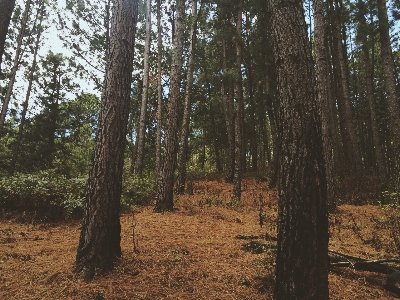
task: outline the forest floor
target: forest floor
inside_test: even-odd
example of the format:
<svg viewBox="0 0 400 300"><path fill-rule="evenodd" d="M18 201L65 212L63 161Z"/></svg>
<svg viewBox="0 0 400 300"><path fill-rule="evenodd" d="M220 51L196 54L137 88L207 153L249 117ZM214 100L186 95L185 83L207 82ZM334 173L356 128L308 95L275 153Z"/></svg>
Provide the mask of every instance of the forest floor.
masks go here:
<svg viewBox="0 0 400 300"><path fill-rule="evenodd" d="M121 215L123 257L113 271L88 283L76 278L72 273L80 229L79 221L75 221L52 224L21 224L12 219L0 220L0 299L222 299L272 299L274 284L274 263L275 251L271 249L258 254L247 251L243 245L251 241L238 239L237 235L276 236L277 202L276 191L268 189L267 183L247 178L243 185L243 197L239 204L231 202L232 186L220 181L197 181L193 183L193 195L176 196L176 210L170 213L158 214L152 212L152 206L135 207L134 214L130 212ZM364 205L360 206L340 205L337 213L330 217L330 249L368 259L399 258L399 247L396 243L398 235L399 211L390 208L384 209L380 206ZM337 267L331 269L329 277L330 299L395 299L395 295L383 289L387 275L377 273ZM259 211L260 203L264 204L265 220L262 229L259 223ZM269 238L258 241L267 245L276 243ZM134 252L132 232L134 227L137 250Z"/></svg>

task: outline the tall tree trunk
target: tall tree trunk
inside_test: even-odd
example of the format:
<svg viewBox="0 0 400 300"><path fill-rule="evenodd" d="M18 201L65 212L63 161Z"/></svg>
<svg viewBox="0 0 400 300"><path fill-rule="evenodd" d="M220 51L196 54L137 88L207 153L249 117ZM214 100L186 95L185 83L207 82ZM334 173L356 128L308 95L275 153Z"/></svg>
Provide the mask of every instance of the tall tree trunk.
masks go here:
<svg viewBox="0 0 400 300"><path fill-rule="evenodd" d="M44 1L40 1L39 23L36 29L37 29L37 34L35 43L33 59L29 75L27 93L26 91L26 96L21 114L21 120L19 125L17 139L13 151L13 155L10 166L9 171L9 175L11 178L14 174L19 151L23 135L23 131L25 123L27 111L28 109L30 96L34 77L36 71L37 61L37 56L40 45L39 45L41 37L42 31L43 33L42 23L45 12L45 8Z"/></svg>
<svg viewBox="0 0 400 300"><path fill-rule="evenodd" d="M236 26L237 34L235 41L236 41L236 66L237 70L235 86L235 96L236 100L235 105L235 164L233 196L238 199L242 198L241 197L242 170L243 168L243 131L244 111L243 98L242 75L241 65L242 63L242 22L243 0L239 0L238 7Z"/></svg>
<svg viewBox="0 0 400 300"><path fill-rule="evenodd" d="M341 133L346 161L347 171L350 174L357 174L362 170L361 157L353 122L353 116L348 83L348 72L346 50L343 44L342 40L340 16L341 16L341 11L337 0L335 5L336 9L333 17L332 26L334 45L334 49L333 53L336 70L337 83L339 88L340 93L337 98L338 102L339 112L341 124ZM333 9L333 2L330 0L331 9Z"/></svg>
<svg viewBox="0 0 400 300"><path fill-rule="evenodd" d="M232 80L229 73L228 62L227 63L228 57L227 40L224 38L222 42L223 60L223 71L224 77L222 83L221 91L222 97L222 103L224 108L226 128L227 130L229 153L229 160L227 168L227 172L225 180L229 183L233 183L235 168L235 146L234 105L234 100Z"/></svg>
<svg viewBox="0 0 400 300"><path fill-rule="evenodd" d="M247 66L246 70L247 72L247 76L249 103L249 109L250 117L249 115L250 123L250 129L249 127L250 133L250 141L251 161L251 165L252 171L256 172L258 168L258 147L257 143L256 120L256 110L255 106L256 106L254 98L253 87L253 74L251 54L250 45L250 40L248 36L246 37L247 61ZM246 15L246 31L249 30L251 25L248 17Z"/></svg>
<svg viewBox="0 0 400 300"><path fill-rule="evenodd" d="M17 46L14 59L13 66L11 72L6 94L3 104L0 117L0 136L2 135L2 131L4 126L6 116L14 85L17 71L19 67L23 53L22 45L30 10L32 0L27 0L21 23L21 27L19 33L17 41Z"/></svg>
<svg viewBox="0 0 400 300"><path fill-rule="evenodd" d="M385 81L385 90L387 95L388 107L393 145L393 151L392 174L394 181L394 187L396 191L400 191L400 106L398 101L396 89L395 70L394 61L390 41L389 30L389 26L386 5L386 0L378 0L378 9L379 27L382 62L382 69Z"/></svg>
<svg viewBox="0 0 400 300"><path fill-rule="evenodd" d="M156 175L160 171L161 167L161 149L162 127L162 75L161 77L162 69L162 38L161 15L161 0L157 0L157 59L157 97L158 101L157 110L157 121L156 144Z"/></svg>
<svg viewBox="0 0 400 300"><path fill-rule="evenodd" d="M273 144L273 154L269 168L270 169L269 180L269 187L276 187L278 181L279 175L279 163L280 157L281 141L278 123L279 122L278 117L277 107L279 107L279 99L275 99L273 102L274 94L272 87L271 78L272 68L269 63L267 69L265 76L266 80L266 92L267 110L270 124L272 140Z"/></svg>
<svg viewBox="0 0 400 300"><path fill-rule="evenodd" d="M192 20L190 36L190 43L187 74L185 92L184 112L183 115L182 127L180 139L180 145L178 153L178 171L176 187L176 192L179 194L183 194L185 189L186 177L186 165L188 154L188 141L190 130L190 116L192 100L193 77L194 61L194 55L196 44L196 31L198 15L197 10L197 0L192 0Z"/></svg>
<svg viewBox="0 0 400 300"><path fill-rule="evenodd" d="M168 103L167 127L165 141L165 153L163 161L158 177L158 196L154 210L155 212L172 211L173 207L174 172L176 160L177 141L178 121L178 112L180 88L180 77L182 65L183 33L185 10L185 0L176 0L176 10L175 33L172 58L170 89L170 93Z"/></svg>
<svg viewBox="0 0 400 300"><path fill-rule="evenodd" d="M138 0L114 0L111 23L109 53L102 96L102 103L99 118L92 165L89 175L86 193L85 210L76 258L76 272L83 275L86 280L91 280L97 272L103 272L112 269L116 260L121 256L120 235L121 228L119 219L120 209L120 199L122 188L122 178L124 151L126 143L126 138L133 67L134 49L138 4Z"/></svg>
<svg viewBox="0 0 400 300"><path fill-rule="evenodd" d="M323 155L322 127L315 95L313 62L304 17L303 1L293 0L271 0L272 20L275 59L277 68L279 97L280 101L280 131L282 135L280 186L279 187L278 237L278 245L276 265L276 281L274 299L278 300L297 299L308 299L323 300L329 298L328 283L328 221L326 203L326 179Z"/></svg>
<svg viewBox="0 0 400 300"><path fill-rule="evenodd" d="M146 130L147 108L148 97L149 79L150 57L151 26L151 0L146 0L146 37L144 51L144 59L143 82L142 97L140 114L139 123L139 128L137 136L137 141L136 160L134 169L134 173L138 175L142 175L144 155L145 137Z"/></svg>
<svg viewBox="0 0 400 300"><path fill-rule="evenodd" d="M380 180L384 182L385 176L385 165L383 157L378 125L376 105L374 95L373 69L371 63L369 51L370 47L374 44L373 42L368 40L367 25L364 14L360 19L360 32L364 32L362 49L363 49L365 69L365 78L367 90L367 94L366 96L368 101L370 114L373 150L374 158L374 167L377 171ZM359 4L363 5L362 1L359 0Z"/></svg>
<svg viewBox="0 0 400 300"><path fill-rule="evenodd" d="M324 148L324 159L326 172L327 188L327 201L330 212L336 209L334 187L334 179L333 166L334 162L332 148L332 130L333 124L331 123L330 112L331 91L328 67L325 44L324 13L324 6L322 0L314 0L314 37L315 45L316 69L318 93L322 123L322 136Z"/></svg>
<svg viewBox="0 0 400 300"><path fill-rule="evenodd" d="M220 156L220 149L217 136L216 126L215 119L214 108L212 100L212 91L210 83L208 80L208 73L205 62L203 62L205 79L208 92L209 101L208 101L210 106L209 109L210 113L211 127L212 127L211 131L213 139L214 153L215 151L216 168L217 170L220 174L223 170L223 169Z"/></svg>
<svg viewBox="0 0 400 300"><path fill-rule="evenodd" d="M4 51L5 43L8 30L15 4L15 0L0 0L0 75L1 73L1 69L2 59Z"/></svg>

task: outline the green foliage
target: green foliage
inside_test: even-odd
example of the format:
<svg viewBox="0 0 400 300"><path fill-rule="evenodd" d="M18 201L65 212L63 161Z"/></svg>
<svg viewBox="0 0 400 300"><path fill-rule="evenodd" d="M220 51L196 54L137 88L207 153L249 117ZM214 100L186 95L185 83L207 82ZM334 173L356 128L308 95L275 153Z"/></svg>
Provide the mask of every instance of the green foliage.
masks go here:
<svg viewBox="0 0 400 300"><path fill-rule="evenodd" d="M121 204L126 207L129 207L135 205L145 205L150 204L151 200L155 199L157 191L156 186L156 180L152 176L146 177L141 177L134 175L128 175L124 177L123 185L123 189L121 199Z"/></svg>
<svg viewBox="0 0 400 300"><path fill-rule="evenodd" d="M379 205L385 207L385 206L389 206L395 208L399 208L400 210L400 192L395 192L386 190L382 192L382 201L379 201Z"/></svg>
<svg viewBox="0 0 400 300"><path fill-rule="evenodd" d="M78 178L68 179L64 176L58 175L51 171L43 171L38 173L28 174L18 174L13 177L6 177L0 178L0 204L4 212L10 212L33 213L38 220L45 221L67 219L82 213L84 190L86 182L86 178Z"/></svg>

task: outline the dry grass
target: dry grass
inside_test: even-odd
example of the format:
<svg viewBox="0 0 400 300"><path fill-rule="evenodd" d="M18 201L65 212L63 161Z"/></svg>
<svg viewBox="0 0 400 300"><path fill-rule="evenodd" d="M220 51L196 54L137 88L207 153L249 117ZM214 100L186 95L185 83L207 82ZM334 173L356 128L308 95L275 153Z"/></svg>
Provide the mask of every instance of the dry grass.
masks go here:
<svg viewBox="0 0 400 300"><path fill-rule="evenodd" d="M135 218L135 229L138 253L133 252L132 231L132 213L121 215L123 257L114 271L87 284L75 278L73 267L79 232L79 222L34 225L17 223L12 220L0 221L0 299L272 299L274 282L274 252L254 254L242 250L243 240L234 239L237 234L276 235L277 199L275 192L268 190L266 183L248 179L244 185L244 194L241 203L237 204L230 199L232 191L231 186L221 182L193 182L193 195L177 196L175 213L154 214L151 207L136 207ZM330 248L353 255L369 258L395 257L400 254L390 235L393 212L386 211L374 206L354 206L342 205L337 215L331 217L330 233L331 237ZM329 276L331 299L394 299L393 295L383 289L385 277L379 274L348 269L334 269ZM266 216L263 229L259 225L259 206L262 202Z"/></svg>

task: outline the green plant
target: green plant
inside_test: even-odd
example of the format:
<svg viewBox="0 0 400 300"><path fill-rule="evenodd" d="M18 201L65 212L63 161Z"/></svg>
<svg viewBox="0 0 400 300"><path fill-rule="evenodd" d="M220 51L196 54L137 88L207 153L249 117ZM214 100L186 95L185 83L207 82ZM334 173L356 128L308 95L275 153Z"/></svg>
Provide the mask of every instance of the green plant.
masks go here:
<svg viewBox="0 0 400 300"><path fill-rule="evenodd" d="M0 178L0 204L5 212L34 213L35 217L42 220L59 220L65 218L69 218L74 215L81 215L83 204L84 189L86 184L86 178L77 178L69 179L50 170L30 174L17 174L12 177L6 177Z"/></svg>
<svg viewBox="0 0 400 300"><path fill-rule="evenodd" d="M156 185L155 180L152 176L146 177L141 177L133 175L129 175L124 177L123 184L123 189L122 193L121 202L123 206L130 207L134 205L148 205L156 196Z"/></svg>

